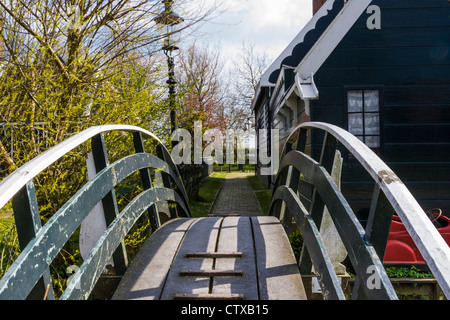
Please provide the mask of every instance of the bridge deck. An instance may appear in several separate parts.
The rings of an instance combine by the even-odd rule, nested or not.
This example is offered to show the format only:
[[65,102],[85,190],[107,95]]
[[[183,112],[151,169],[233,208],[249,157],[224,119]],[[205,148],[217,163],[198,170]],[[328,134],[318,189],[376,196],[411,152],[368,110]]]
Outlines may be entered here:
[[150,300],[191,299],[245,299],[249,300],[306,299],[306,296],[296,262],[284,230],[276,218],[264,216],[252,217],[233,216],[235,217],[210,217],[195,219],[182,218],[168,222],[150,237],[131,264],[118,287],[112,299],[146,299]]

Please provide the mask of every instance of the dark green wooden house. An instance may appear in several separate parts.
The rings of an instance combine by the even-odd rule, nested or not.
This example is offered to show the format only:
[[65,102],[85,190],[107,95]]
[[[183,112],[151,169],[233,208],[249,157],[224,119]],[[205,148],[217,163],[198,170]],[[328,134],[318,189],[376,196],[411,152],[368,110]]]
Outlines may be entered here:
[[[377,153],[403,181],[425,210],[437,207],[442,209],[445,215],[450,216],[450,0],[331,0],[325,1],[315,0],[315,11],[323,4],[310,21],[261,78],[260,85],[253,102],[257,128],[279,128],[281,144],[297,124],[306,121],[319,121],[334,124],[344,128],[356,135]],[[354,210],[363,219],[370,202],[373,186],[360,167],[353,161],[351,155],[343,153],[344,161],[342,180],[342,189]],[[312,136],[312,155],[316,154],[315,142],[319,137]],[[270,185],[274,177],[260,177]]]

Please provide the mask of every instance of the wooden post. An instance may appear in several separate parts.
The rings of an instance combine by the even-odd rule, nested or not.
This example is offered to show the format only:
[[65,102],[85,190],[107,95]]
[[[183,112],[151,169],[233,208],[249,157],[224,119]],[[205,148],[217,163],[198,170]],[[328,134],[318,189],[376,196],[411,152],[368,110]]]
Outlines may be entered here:
[[[154,205],[148,209],[148,213],[150,221],[150,225],[153,233],[160,227],[160,222],[158,210],[156,205]],[[143,189],[146,190],[152,188],[152,179],[150,174],[149,169],[141,169],[140,173]],[[139,132],[134,132],[133,137],[134,145],[136,153],[145,153],[145,148],[143,143],[142,134]]]
[[[320,226],[320,232],[324,245],[329,256],[332,262],[337,275],[344,275],[346,271],[344,265],[340,262],[343,262],[347,255],[347,252],[340,236],[335,226],[332,218],[327,208],[325,208],[323,215],[322,222]],[[343,160],[339,151],[336,151],[335,156],[332,172],[331,176],[339,190],[340,188],[341,176]]]
[[[322,150],[320,158],[320,164],[327,172],[331,174],[332,169],[335,157],[336,150],[337,144],[337,139],[326,131],[322,147]],[[317,191],[314,188],[312,199],[310,211],[310,215],[314,222],[317,227],[319,228],[322,222],[322,219],[325,206],[324,202]],[[303,275],[307,275],[311,273],[312,267],[312,262],[305,243],[302,249],[302,253],[299,262],[300,273]]]
[[[109,161],[105,143],[104,134],[100,133],[92,138],[91,142],[96,171],[99,172],[109,165]],[[106,225],[109,226],[119,214],[116,196],[114,189],[112,189],[102,200],[105,215]],[[128,261],[124,241],[122,239],[121,245],[116,250],[113,255],[113,259],[116,273],[118,275],[123,275],[127,269]]]
[[[12,201],[13,208],[19,243],[20,249],[23,250],[34,237],[35,239],[37,232],[42,228],[34,183],[31,179],[15,196]],[[54,299],[53,289],[48,289],[47,296],[46,294],[47,288],[52,282],[49,269],[47,269],[31,291],[26,299],[33,300],[43,300],[45,294],[47,299],[52,300]]]
[[[161,172],[163,186],[170,189],[174,189],[172,185],[170,177],[167,173],[163,172]],[[166,155],[161,145],[157,145],[157,153],[158,157],[167,163]],[[169,204],[169,209],[170,219],[178,218],[177,217],[177,208],[172,205]]]
[[[380,260],[383,261],[392,219],[393,212],[394,210],[384,194],[381,190],[380,186],[377,182],[374,188],[368,220],[365,231],[364,239],[373,246]],[[364,299],[365,297],[364,291],[361,287],[361,281],[355,281],[352,296],[353,299]]]

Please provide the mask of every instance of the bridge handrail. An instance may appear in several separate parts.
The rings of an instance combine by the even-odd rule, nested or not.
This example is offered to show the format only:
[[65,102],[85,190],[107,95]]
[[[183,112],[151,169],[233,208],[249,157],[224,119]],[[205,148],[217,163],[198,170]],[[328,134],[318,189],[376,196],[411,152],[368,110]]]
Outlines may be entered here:
[[[104,125],[92,127],[72,136],[55,146],[37,156],[16,170],[0,182],[0,208],[10,201],[14,195],[26,185],[26,183],[32,179],[51,165],[69,152],[87,141],[93,137],[102,133],[114,131],[139,132],[146,138],[154,139],[163,148],[165,155],[170,155],[167,149],[161,141],[152,133],[139,127],[128,125],[119,125],[114,124],[110,125]],[[173,164],[172,168],[177,168]]]
[[[22,250],[19,256],[0,280],[0,299],[25,299],[31,293],[33,297],[42,297],[44,291],[50,291],[49,298],[53,298],[53,292],[49,270],[49,265],[62,247],[97,203],[102,200],[108,227],[75,275],[61,298],[87,298],[101,274],[104,267],[112,254],[116,270],[119,274],[123,274],[127,266],[126,252],[123,246],[123,239],[137,220],[145,211],[149,210],[152,231],[156,230],[160,224],[158,212],[153,205],[160,201],[176,202],[181,210],[181,216],[190,217],[188,199],[177,168],[174,164],[168,151],[159,139],[150,132],[139,127],[123,125],[107,125],[93,127],[76,134],[33,159],[18,169],[0,183],[0,208],[12,199],[20,245]],[[41,172],[75,148],[90,140],[98,174],[87,183],[41,227],[39,213],[33,179]],[[133,133],[135,153],[109,164],[104,137],[104,133],[114,131]],[[119,213],[113,188],[135,172],[140,172],[144,191],[138,195]],[[152,138],[157,144],[157,156],[146,153],[142,138]],[[161,172],[164,187],[152,187],[150,172],[151,168]],[[179,216],[175,208],[170,207],[170,219]]]
[[[274,203],[282,199],[289,200],[296,208],[302,212],[308,223],[312,220],[320,223],[323,210],[324,202],[333,201],[329,199],[323,199],[322,206],[318,205],[318,212],[312,214],[313,208],[308,213],[297,196],[297,186],[288,175],[288,171],[295,176],[298,182],[299,172],[292,172],[292,170],[304,170],[309,171],[306,179],[324,179],[328,182],[327,191],[342,202],[342,209],[351,215],[354,221],[354,213],[332,180],[330,175],[338,141],[360,162],[376,183],[366,230],[357,222],[356,226],[362,240],[368,244],[372,241],[378,242],[374,246],[379,256],[383,256],[389,230],[391,215],[387,219],[378,212],[384,210],[380,207],[388,203],[400,218],[414,241],[446,296],[450,298],[450,249],[418,203],[400,179],[374,152],[355,136],[341,128],[330,124],[318,122],[308,122],[297,126],[290,135],[282,152],[282,158],[274,189],[274,197],[272,203],[271,213],[282,218],[283,212],[282,208]],[[305,154],[305,150],[308,130],[318,130],[325,131],[325,135],[320,162],[317,162]],[[381,239],[376,237],[374,232],[376,228],[380,229],[377,224],[383,225]],[[337,228],[340,233],[338,222],[333,215],[332,208],[328,208]],[[293,165],[298,162],[303,162],[303,168]],[[292,150],[294,141],[298,141],[296,150]],[[374,225],[374,219],[385,219],[382,221]],[[329,261],[322,261],[329,267]],[[316,228],[316,224],[312,224],[312,228]],[[341,233],[341,239],[345,240]],[[320,245],[320,235],[318,239]]]

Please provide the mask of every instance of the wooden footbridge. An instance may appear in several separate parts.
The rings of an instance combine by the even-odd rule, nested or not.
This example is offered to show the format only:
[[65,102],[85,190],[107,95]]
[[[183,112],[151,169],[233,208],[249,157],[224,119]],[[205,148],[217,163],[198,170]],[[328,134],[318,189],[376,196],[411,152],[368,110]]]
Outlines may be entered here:
[[[254,299],[306,299],[302,276],[315,272],[325,299],[346,299],[322,239],[319,229],[325,206],[329,212],[357,276],[351,298],[356,299],[398,299],[382,264],[392,213],[397,214],[402,220],[446,296],[450,298],[450,249],[402,182],[374,153],[355,137],[340,128],[325,123],[307,123],[301,125],[293,132],[284,149],[273,193],[270,216],[234,216],[191,218],[187,196],[178,171],[164,145],[151,133],[138,127],[115,125],[94,127],[75,135],[32,160],[0,182],[0,208],[12,200],[21,251],[20,255],[0,280],[0,299],[31,299],[54,298],[49,267],[59,252],[97,203],[102,202],[107,228],[71,280],[60,299],[87,299],[101,276],[105,266],[112,257],[116,274],[123,277],[112,299]],[[96,177],[88,182],[42,226],[34,182],[35,177],[60,158],[69,156],[72,149],[89,142],[97,171]],[[330,175],[337,146],[348,149],[373,178],[375,185],[367,226],[363,228]],[[124,246],[124,238],[143,214],[149,215],[152,234],[130,264]],[[113,163],[109,161],[104,137],[112,131],[128,132],[133,135],[134,152]],[[140,176],[141,191],[119,212],[115,188],[128,177],[137,172]],[[294,223],[304,237],[304,245],[298,266],[287,237]],[[324,136],[320,155],[317,160],[305,153],[307,137],[316,132],[321,132]],[[169,202],[169,221],[165,222],[156,205],[161,202]],[[147,153],[144,142],[146,138],[156,143],[156,155]],[[155,171],[161,174],[162,186],[154,187]]]

